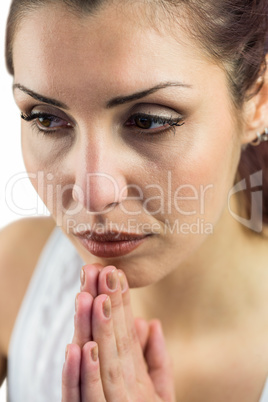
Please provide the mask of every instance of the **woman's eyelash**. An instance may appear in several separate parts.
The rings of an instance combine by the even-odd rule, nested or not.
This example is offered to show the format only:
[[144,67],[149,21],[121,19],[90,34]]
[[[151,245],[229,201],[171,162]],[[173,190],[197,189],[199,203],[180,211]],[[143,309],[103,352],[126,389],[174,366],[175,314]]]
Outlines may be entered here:
[[[26,121],[31,121],[37,119],[46,119],[51,121],[52,122],[58,121],[60,120],[65,121],[65,120],[59,117],[55,116],[51,114],[39,112],[40,113],[33,113],[27,114],[21,113],[21,118]],[[69,123],[67,123],[68,126],[72,125]]]
[[168,124],[170,126],[181,126],[185,123],[182,117],[173,118],[172,116],[168,117],[156,115],[140,113],[137,113],[133,115],[127,120],[134,120],[140,118],[146,119],[150,119],[153,123],[157,123],[165,125],[166,124]]
[[27,114],[21,113],[21,118],[26,121],[29,122],[35,119],[42,118],[53,118],[51,117],[57,118],[54,116],[50,115],[46,113],[39,113]]
[[[182,126],[185,122],[182,116],[175,118],[171,116],[170,117],[150,114],[141,113],[137,113],[130,116],[124,125],[135,131],[137,134],[152,135],[160,134],[166,132],[171,128],[175,134],[175,127]],[[21,113],[21,118],[27,122],[33,122],[33,128],[44,134],[48,134],[58,132],[63,128],[69,128],[73,126],[64,120],[54,115],[46,113],[40,112],[38,113]],[[45,127],[45,125],[41,127],[39,125],[35,120],[39,120],[37,119],[42,119],[52,123],[57,123],[61,120],[67,124],[54,127]],[[152,124],[157,124],[161,125],[160,127],[152,128]],[[165,127],[167,124],[169,128]]]
[[[31,122],[33,129],[37,130],[38,133],[41,133],[45,135],[59,133],[59,130],[72,128],[72,124],[67,121],[63,118],[50,114],[41,112],[37,112],[39,113],[33,113],[27,114],[21,113],[21,118],[27,122]],[[53,127],[49,127],[54,124],[55,124],[57,125]],[[48,125],[44,124],[46,121]],[[62,124],[56,126],[60,123],[64,123]],[[37,121],[37,120],[39,120],[39,125]]]
[[31,121],[35,119],[47,119],[53,121],[60,120],[64,120],[59,117],[55,116],[51,114],[45,113],[43,113],[39,112],[41,113],[37,113],[27,114],[21,113],[21,118],[26,121]]

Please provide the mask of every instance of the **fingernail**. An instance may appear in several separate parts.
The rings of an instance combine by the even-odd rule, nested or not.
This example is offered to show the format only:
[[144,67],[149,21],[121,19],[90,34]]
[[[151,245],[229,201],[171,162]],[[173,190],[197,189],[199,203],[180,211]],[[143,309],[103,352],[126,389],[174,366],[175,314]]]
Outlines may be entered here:
[[85,272],[83,267],[80,272],[81,287],[82,286],[84,286],[85,282]]
[[75,311],[77,311],[78,303],[78,298],[80,293],[77,293],[75,300]]
[[105,301],[103,303],[103,313],[106,318],[110,318],[111,314],[111,304],[110,299],[108,296]]
[[117,287],[117,274],[116,270],[114,270],[110,272],[106,275],[106,281],[107,285],[110,290],[115,290]]
[[121,291],[123,292],[125,289],[126,291],[127,285],[126,279],[123,273],[119,271],[118,274],[120,282]]
[[91,349],[91,356],[92,360],[96,362],[98,359],[98,347],[97,345]]
[[65,361],[66,361],[68,356],[69,350],[69,345],[66,346],[65,355]]

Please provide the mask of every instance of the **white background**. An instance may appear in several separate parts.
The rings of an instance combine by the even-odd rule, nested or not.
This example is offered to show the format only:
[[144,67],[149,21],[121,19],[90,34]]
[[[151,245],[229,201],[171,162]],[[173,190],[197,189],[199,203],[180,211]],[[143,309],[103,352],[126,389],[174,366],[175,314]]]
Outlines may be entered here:
[[[10,190],[8,196],[8,202],[6,202],[6,185],[10,183],[10,179],[19,173],[25,172],[23,161],[21,154],[20,135],[20,114],[18,109],[14,102],[12,92],[12,77],[8,75],[5,65],[4,54],[5,26],[9,7],[11,0],[1,0],[0,7],[0,230],[9,223],[22,217],[18,214],[18,210],[14,211],[15,208],[11,201],[12,195]],[[28,179],[17,181],[17,183],[13,188],[13,200],[20,210],[34,209],[37,204],[37,197]],[[5,402],[5,384],[0,388],[0,402]]]

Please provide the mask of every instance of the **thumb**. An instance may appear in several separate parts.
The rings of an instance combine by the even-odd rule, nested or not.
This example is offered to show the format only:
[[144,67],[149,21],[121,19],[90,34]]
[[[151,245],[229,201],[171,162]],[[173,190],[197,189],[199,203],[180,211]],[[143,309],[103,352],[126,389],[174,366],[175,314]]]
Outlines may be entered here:
[[175,395],[175,390],[172,369],[171,360],[168,354],[162,329],[161,323],[157,320],[154,320],[149,323],[149,334],[147,346],[145,352],[145,356],[148,367],[148,371],[155,388],[156,392],[163,401],[169,402],[173,402],[176,400]]

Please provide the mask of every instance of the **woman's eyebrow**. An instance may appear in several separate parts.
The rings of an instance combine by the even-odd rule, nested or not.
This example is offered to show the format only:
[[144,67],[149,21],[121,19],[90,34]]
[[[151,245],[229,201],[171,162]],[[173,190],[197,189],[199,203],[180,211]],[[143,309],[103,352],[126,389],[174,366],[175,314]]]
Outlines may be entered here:
[[106,107],[107,108],[111,108],[129,102],[140,99],[157,91],[164,88],[172,86],[177,86],[187,88],[192,88],[192,86],[191,85],[180,82],[167,82],[165,83],[161,83],[153,87],[143,91],[135,93],[131,95],[113,98],[113,99],[107,102]]
[[69,107],[65,104],[59,101],[52,98],[49,98],[39,94],[33,91],[18,83],[13,85],[13,91],[17,88],[30,96],[35,99],[44,103],[52,105],[58,107],[68,110],[69,110]]
[[[161,83],[153,87],[130,95],[124,96],[116,97],[107,102],[106,107],[108,109],[136,100],[140,99],[153,93],[161,89],[174,86],[186,88],[191,88],[191,85],[180,82],[168,82],[164,83]],[[35,99],[42,102],[58,107],[69,110],[69,107],[65,104],[55,99],[46,97],[33,91],[18,83],[13,85],[13,92],[17,88],[30,96]]]

